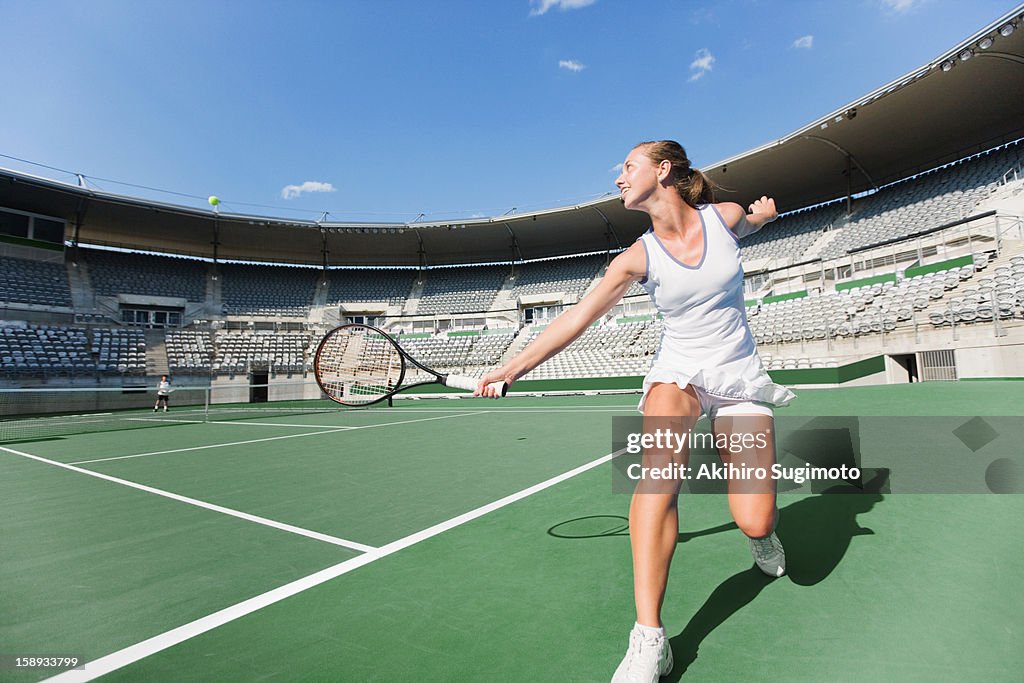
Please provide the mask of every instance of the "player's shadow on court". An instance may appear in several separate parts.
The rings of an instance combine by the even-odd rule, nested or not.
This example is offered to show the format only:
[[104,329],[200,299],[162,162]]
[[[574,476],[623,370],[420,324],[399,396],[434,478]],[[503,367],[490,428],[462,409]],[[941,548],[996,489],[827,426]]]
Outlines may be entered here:
[[[871,511],[875,504],[884,500],[882,493],[888,482],[888,471],[880,470],[860,488],[847,485],[832,487],[821,494],[800,500],[781,509],[777,532],[786,550],[787,576],[782,579],[803,586],[812,586],[824,580],[841,562],[854,537],[874,534],[872,530],[859,525],[858,516]],[[680,633],[670,639],[675,665],[666,680],[677,682],[697,658],[700,645],[713,631],[756,598],[774,580],[764,574],[753,564],[749,569],[734,574],[716,588]]]

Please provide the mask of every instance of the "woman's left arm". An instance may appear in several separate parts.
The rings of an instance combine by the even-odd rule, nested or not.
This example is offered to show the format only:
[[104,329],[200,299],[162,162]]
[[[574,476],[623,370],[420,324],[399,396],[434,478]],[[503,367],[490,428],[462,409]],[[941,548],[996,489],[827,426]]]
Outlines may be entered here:
[[739,204],[729,202],[716,205],[728,228],[736,235],[737,239],[745,237],[758,231],[765,225],[775,220],[779,216],[776,208],[774,199],[764,196],[751,204],[749,208],[749,213],[745,212]]

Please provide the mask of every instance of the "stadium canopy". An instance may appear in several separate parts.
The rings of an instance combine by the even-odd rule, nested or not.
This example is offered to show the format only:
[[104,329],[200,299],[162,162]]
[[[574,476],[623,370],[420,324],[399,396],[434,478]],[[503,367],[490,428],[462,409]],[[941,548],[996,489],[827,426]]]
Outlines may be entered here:
[[[397,224],[295,221],[270,217],[220,213],[103,192],[12,171],[0,170],[0,206],[67,220],[69,241],[224,259],[355,266],[430,266],[527,260],[617,249],[627,246],[648,227],[644,214],[625,211],[615,195],[581,205],[485,219]],[[871,190],[1024,136],[1024,8],[1023,4],[923,66],[777,140],[702,168],[723,189],[718,199],[745,204],[764,194],[775,197],[781,211],[791,211]]]

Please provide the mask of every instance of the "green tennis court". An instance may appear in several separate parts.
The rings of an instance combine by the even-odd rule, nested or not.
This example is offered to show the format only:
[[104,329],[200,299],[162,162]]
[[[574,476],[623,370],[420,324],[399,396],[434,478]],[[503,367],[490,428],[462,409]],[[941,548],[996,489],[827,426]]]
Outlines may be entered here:
[[[611,417],[635,414],[636,394],[624,395],[397,401],[395,407],[261,417],[81,434],[1,444],[0,457],[0,527],[2,534],[0,652],[84,656],[88,667],[61,675],[61,680],[86,680],[105,673],[108,680],[608,680],[622,655],[634,619],[627,515],[630,497],[612,492]],[[787,549],[789,575],[771,581],[754,567],[744,538],[731,522],[724,495],[693,495],[681,501],[681,530],[664,616],[677,664],[669,680],[1019,680],[1024,666],[1021,532],[1024,495],[891,494],[868,490],[857,494],[781,494],[779,534]],[[798,391],[798,400],[778,415],[993,416],[1022,414],[1024,382],[955,382]],[[0,679],[42,680],[58,671],[5,670]]]

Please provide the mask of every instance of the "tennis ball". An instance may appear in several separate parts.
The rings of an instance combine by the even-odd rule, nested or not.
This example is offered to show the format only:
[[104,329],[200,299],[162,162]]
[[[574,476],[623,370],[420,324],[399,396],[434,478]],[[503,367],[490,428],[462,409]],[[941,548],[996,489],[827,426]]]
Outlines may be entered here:
[[210,196],[208,199],[209,204],[212,206],[216,206],[220,204],[221,200],[216,196]]

